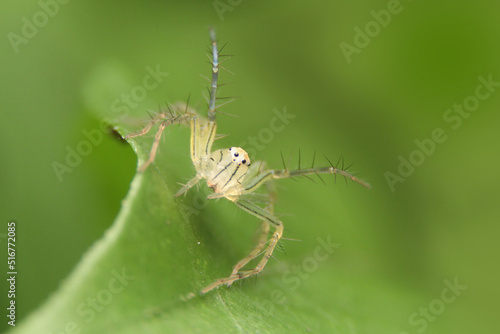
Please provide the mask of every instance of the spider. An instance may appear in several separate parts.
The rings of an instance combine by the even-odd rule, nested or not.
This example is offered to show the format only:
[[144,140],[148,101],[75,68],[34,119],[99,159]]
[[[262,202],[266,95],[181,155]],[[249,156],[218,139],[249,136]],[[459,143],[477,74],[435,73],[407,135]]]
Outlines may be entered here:
[[[215,31],[210,27],[211,51],[211,61],[212,67],[208,103],[208,118],[204,118],[186,104],[177,104],[169,105],[167,110],[159,112],[142,130],[126,135],[125,139],[146,135],[155,124],[159,124],[148,159],[137,170],[142,173],[154,161],[162,134],[166,127],[172,124],[183,124],[191,127],[190,149],[191,159],[196,170],[196,176],[180,188],[176,196],[182,195],[205,178],[207,186],[213,190],[207,199],[214,199],[225,198],[243,210],[259,218],[262,222],[261,234],[256,245],[250,253],[236,264],[228,277],[218,279],[200,291],[200,294],[204,294],[224,284],[230,287],[234,282],[260,273],[266,265],[283,234],[283,222],[273,214],[274,203],[276,195],[270,181],[274,179],[281,179],[318,174],[338,174],[363,186],[369,188],[368,184],[358,179],[343,168],[338,168],[331,164],[327,167],[312,168],[294,170],[282,169],[266,169],[263,162],[251,163],[250,158],[244,149],[239,147],[233,147],[216,150],[212,152],[212,146],[215,139],[217,126],[216,119],[217,108],[216,104],[220,66],[219,60],[222,56],[217,44]],[[267,205],[263,207],[258,205],[248,196],[265,183],[267,187]],[[243,270],[248,262],[263,255],[255,268]],[[271,226],[275,230],[269,240],[268,237]]]

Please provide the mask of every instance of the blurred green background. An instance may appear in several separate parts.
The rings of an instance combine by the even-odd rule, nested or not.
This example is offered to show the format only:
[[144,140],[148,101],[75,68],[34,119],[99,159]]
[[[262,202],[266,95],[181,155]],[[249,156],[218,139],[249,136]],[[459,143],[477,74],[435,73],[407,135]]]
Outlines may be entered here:
[[[92,91],[95,78],[110,69],[140,85],[148,67],[168,72],[168,76],[126,115],[130,124],[161,104],[188,99],[203,112],[205,105],[202,94],[207,83],[198,74],[210,75],[206,54],[209,43],[207,26],[214,26],[225,53],[236,55],[224,64],[235,76],[223,71],[221,81],[234,83],[223,88],[221,95],[241,97],[220,110],[239,117],[219,116],[219,133],[232,134],[218,142],[220,148],[240,144],[268,126],[275,108],[296,116],[284,130],[274,135],[252,159],[267,160],[270,166],[281,168],[281,153],[295,166],[300,148],[304,165],[309,164],[316,150],[317,164],[326,164],[323,154],[335,161],[342,154],[359,176],[373,185],[371,191],[324,176],[327,186],[305,180],[280,182],[278,211],[285,222],[286,237],[304,240],[286,244],[288,256],[302,258],[314,249],[317,236],[331,235],[343,247],[335,266],[354,280],[381,280],[401,291],[412,290],[422,299],[415,304],[414,313],[440,296],[444,280],[457,280],[468,288],[428,325],[428,332],[487,332],[493,328],[499,296],[498,245],[498,187],[500,87],[479,88],[480,99],[474,98],[483,79],[500,82],[499,5],[484,1],[439,2],[423,1],[341,1],[319,2],[287,1],[176,1],[95,1],[58,3],[58,8],[45,6],[43,1],[9,1],[0,4],[1,53],[0,189],[1,241],[4,246],[7,221],[17,221],[18,321],[24,318],[54,292],[94,241],[100,238],[115,218],[135,172],[136,157],[129,145],[117,139],[110,131],[73,170],[58,178],[52,163],[65,163],[67,148],[74,149],[86,138],[82,132],[99,128],[100,119],[94,115]],[[173,166],[183,182],[190,177],[187,142],[164,141],[183,157]],[[421,152],[415,141],[427,142],[435,129],[441,129],[446,139],[427,154]],[[402,182],[388,183],[388,172],[398,175],[402,159],[414,162],[414,170],[398,176]],[[209,209],[226,211],[227,218],[235,213],[233,206],[214,204]],[[402,324],[401,331],[418,332],[404,317],[393,321]],[[448,112],[456,104],[465,104],[472,112]],[[113,83],[125,93],[132,89],[117,78]],[[249,217],[245,233],[257,227]],[[238,234],[238,222],[225,224]],[[2,280],[2,296],[7,288]],[[5,318],[0,329],[7,328]]]

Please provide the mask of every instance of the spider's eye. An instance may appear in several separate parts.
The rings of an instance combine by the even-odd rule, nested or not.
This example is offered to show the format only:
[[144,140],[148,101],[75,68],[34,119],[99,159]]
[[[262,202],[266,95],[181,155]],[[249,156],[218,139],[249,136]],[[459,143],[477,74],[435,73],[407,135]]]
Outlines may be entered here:
[[240,154],[236,152],[235,154],[234,152],[234,157],[238,157],[239,155]]
[[229,150],[230,152],[232,149],[232,147],[230,147]]
[[246,164],[246,160],[242,160],[242,164]]

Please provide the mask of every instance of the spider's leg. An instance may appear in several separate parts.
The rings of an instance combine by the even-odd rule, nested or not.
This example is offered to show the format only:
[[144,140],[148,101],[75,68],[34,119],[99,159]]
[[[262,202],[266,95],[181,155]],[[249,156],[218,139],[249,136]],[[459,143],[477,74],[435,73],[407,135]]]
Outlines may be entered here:
[[189,181],[180,189],[179,189],[175,195],[177,197],[184,194],[192,187],[198,183],[201,179],[201,178],[197,173],[197,176],[196,176]]
[[138,169],[139,172],[142,172],[154,161],[164,129],[169,125],[175,122],[178,123],[186,123],[190,119],[194,117],[194,114],[187,113],[180,116],[173,118],[168,118],[163,121],[159,126],[153,142],[148,160],[143,163]]
[[230,286],[235,281],[260,273],[264,268],[272,254],[278,242],[281,238],[283,233],[283,225],[281,221],[273,215],[264,209],[252,203],[245,200],[238,200],[233,203],[242,209],[264,221],[275,228],[273,235],[270,240],[262,258],[255,268],[247,271],[239,271],[226,278],[219,279],[214,282],[202,290],[200,294],[204,294],[223,284]]
[[236,276],[240,270],[242,268],[249,262],[260,255],[262,251],[267,243],[267,238],[269,233],[270,227],[269,223],[263,219],[258,241],[256,245],[248,255],[237,263],[233,268],[231,276]]
[[216,135],[216,121],[209,121],[195,114],[190,120],[191,130],[190,148],[191,154],[191,158],[198,172],[203,172],[204,168],[203,162],[210,157],[212,145]]
[[252,192],[258,188],[263,184],[267,182],[272,179],[277,179],[292,178],[294,177],[323,174],[338,174],[357,183],[358,183],[367,188],[371,188],[369,184],[357,178],[346,170],[344,169],[338,168],[333,165],[329,167],[312,168],[293,170],[283,169],[285,170],[266,170],[261,173],[257,176],[249,180],[245,180],[241,195]]
[[158,149],[161,136],[163,132],[167,125],[165,121],[160,124],[157,132],[155,136],[153,144],[148,159],[138,168],[138,172],[142,172],[154,161],[156,153]]
[[[262,220],[262,224],[258,241],[256,245],[249,255],[243,259],[238,262],[233,268],[231,276],[237,275],[241,268],[242,268],[249,262],[260,255],[266,244],[268,240],[267,238],[269,233],[270,228],[270,224],[266,220]],[[268,196],[267,194],[268,201],[266,209],[269,214],[274,214],[274,207],[276,196],[276,192],[273,182],[266,183],[267,188]]]
[[144,128],[136,132],[131,133],[125,136],[124,137],[125,140],[132,138],[140,136],[146,135],[156,123],[160,122],[167,119],[167,117],[166,113],[162,112],[163,113],[160,113],[154,117],[148,122]]
[[156,133],[148,159],[138,168],[138,172],[142,172],[154,161],[164,129],[168,126],[175,123],[189,125],[191,120],[196,114],[195,112],[186,110],[181,110],[175,105],[170,105],[167,111],[162,111],[149,121],[144,128],[136,132],[126,135],[123,139],[129,139],[146,135],[156,123],[160,123],[159,127]]
[[208,111],[208,117],[209,121],[215,122],[216,118],[216,102],[218,85],[219,65],[219,53],[217,45],[216,37],[215,32],[213,28],[211,28],[210,33],[212,52],[212,77],[210,91]]

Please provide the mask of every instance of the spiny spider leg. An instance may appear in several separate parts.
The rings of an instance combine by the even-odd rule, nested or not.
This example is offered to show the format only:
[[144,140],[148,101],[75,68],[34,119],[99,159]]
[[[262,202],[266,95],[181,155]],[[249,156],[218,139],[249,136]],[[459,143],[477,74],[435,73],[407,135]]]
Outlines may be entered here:
[[155,136],[154,140],[149,157],[148,158],[138,169],[139,172],[143,172],[154,160],[158,149],[162,134],[167,125],[167,121],[163,121],[159,126],[158,130]]
[[[152,119],[144,128],[136,132],[128,134],[129,135],[124,136],[124,139],[128,139],[140,136],[146,135],[156,123],[160,122],[167,119],[167,116],[165,112],[161,112],[153,118]],[[171,117],[172,123],[175,118],[176,117]]]
[[268,237],[270,229],[270,225],[267,220],[262,220],[262,223],[259,237],[257,243],[249,254],[235,265],[233,266],[233,270],[230,277],[236,276],[240,270],[242,268],[248,263],[255,258],[261,255],[261,253],[265,246],[268,242]]
[[268,246],[261,260],[254,269],[246,271],[240,271],[226,278],[219,279],[203,289],[200,294],[204,294],[223,284],[229,286],[235,281],[260,273],[266,265],[283,233],[283,225],[281,221],[273,215],[260,207],[252,203],[245,200],[239,200],[234,202],[237,206],[251,214],[265,221],[274,227],[275,231],[269,242]]
[[[267,220],[262,220],[262,226],[261,224],[260,234],[257,243],[252,251],[246,257],[241,260],[234,266],[232,271],[231,276],[235,276],[240,270],[242,268],[249,262],[260,255],[265,246],[268,242],[268,236],[270,229],[270,225]],[[270,214],[274,214],[274,208],[276,197],[276,190],[273,183],[270,182],[266,184],[268,194],[267,195],[268,203],[266,209]],[[252,166],[260,166],[259,167],[265,164],[263,163],[259,165],[255,164]]]
[[148,123],[143,129],[127,135],[123,138],[128,139],[146,135],[156,123],[161,122],[156,133],[150,153],[148,158],[138,169],[139,172],[142,172],[154,161],[164,129],[168,126],[175,123],[184,124],[189,124],[189,120],[193,117],[192,113],[187,111],[183,114],[179,114],[180,112],[175,105],[171,107],[175,109],[173,114],[171,109],[167,112],[161,112]]
[[212,45],[212,75],[210,95],[209,102],[208,113],[208,117],[209,121],[215,122],[216,114],[215,106],[217,94],[218,85],[219,63],[219,52],[217,48],[217,44],[215,32],[212,27],[209,32],[210,32],[210,36]]
[[363,181],[357,178],[351,174],[346,170],[332,166],[330,167],[310,168],[306,169],[292,170],[269,170],[265,171],[260,175],[249,181],[245,188],[245,193],[250,192],[257,188],[262,184],[272,179],[280,179],[317,174],[340,174],[346,178],[358,183],[367,188],[370,188],[370,185]]

